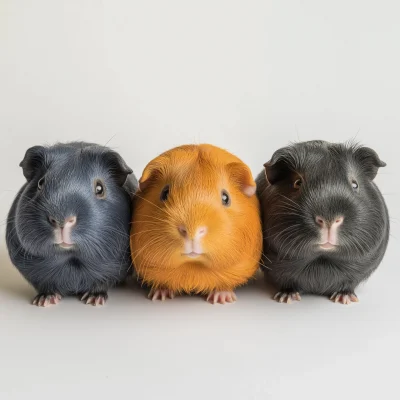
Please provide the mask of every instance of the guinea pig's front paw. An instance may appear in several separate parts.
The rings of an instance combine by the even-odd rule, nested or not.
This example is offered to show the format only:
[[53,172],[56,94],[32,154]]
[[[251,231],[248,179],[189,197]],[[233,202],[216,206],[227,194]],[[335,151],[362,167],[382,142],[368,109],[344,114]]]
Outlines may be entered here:
[[212,291],[207,297],[207,301],[212,304],[220,303],[221,304],[232,303],[236,301],[237,299],[236,294],[232,291]]
[[40,307],[46,307],[50,305],[55,305],[59,303],[61,299],[62,298],[60,294],[56,293],[40,293],[33,299],[32,304],[37,306]]
[[104,305],[108,298],[108,296],[107,292],[98,292],[94,293],[90,292],[86,292],[81,298],[81,301],[85,302],[85,304],[95,306]]
[[353,302],[359,302],[358,298],[354,292],[343,291],[341,292],[334,292],[329,299],[336,303],[339,303],[347,305],[351,304]]
[[299,292],[297,292],[289,290],[284,290],[286,291],[281,291],[277,292],[273,298],[275,300],[280,303],[285,303],[289,304],[293,301],[300,301],[301,299]]
[[167,299],[167,298],[172,299],[175,297],[175,294],[173,290],[163,288],[160,288],[156,289],[151,289],[150,294],[149,292],[148,298],[152,300],[152,301],[159,300],[163,301]]

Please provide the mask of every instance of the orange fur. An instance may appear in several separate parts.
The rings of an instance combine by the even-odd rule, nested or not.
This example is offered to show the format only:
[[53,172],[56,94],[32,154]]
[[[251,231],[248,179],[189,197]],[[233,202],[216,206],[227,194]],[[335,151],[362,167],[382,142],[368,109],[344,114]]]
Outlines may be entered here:
[[[204,144],[181,146],[168,151],[156,158],[147,165],[140,180],[140,187],[135,200],[131,234],[131,247],[133,262],[140,278],[153,288],[166,288],[176,292],[197,293],[208,293],[214,290],[232,290],[236,287],[245,283],[255,274],[260,259],[262,246],[262,234],[258,200],[255,194],[255,183],[249,168],[239,159],[226,151],[211,145]],[[201,240],[204,254],[194,259],[183,256],[183,239],[178,230],[179,225],[184,225],[189,235],[193,235],[199,226],[207,226],[207,233]],[[227,190],[231,198],[231,206],[225,207],[221,201],[221,190]],[[161,192],[166,185],[170,185],[170,193],[166,202],[160,200]]]

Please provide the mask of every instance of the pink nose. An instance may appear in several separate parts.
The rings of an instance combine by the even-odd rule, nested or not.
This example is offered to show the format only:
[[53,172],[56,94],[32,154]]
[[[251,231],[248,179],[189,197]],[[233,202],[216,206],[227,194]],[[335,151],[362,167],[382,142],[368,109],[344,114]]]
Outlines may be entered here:
[[[207,232],[207,228],[205,227],[199,227],[196,231],[194,238],[198,239],[199,238],[203,237],[206,233]],[[187,236],[189,235],[186,227],[182,225],[181,224],[178,228],[179,233],[185,238],[189,237]]]
[[69,228],[73,227],[76,223],[76,218],[75,216],[71,216],[71,217],[65,219],[64,223],[59,223],[59,221],[52,217],[49,217],[49,221],[54,227]]
[[322,228],[328,228],[326,227],[336,228],[342,224],[344,219],[343,216],[340,216],[336,218],[333,222],[327,222],[324,218],[317,216],[316,219],[317,224]]
[[205,236],[206,232],[207,232],[207,228],[205,227],[199,227],[196,232],[195,236],[196,238],[200,238],[204,236]]
[[76,217],[74,216],[67,218],[64,223],[64,228],[69,228],[73,227],[76,223]]
[[55,218],[51,217],[48,218],[50,223],[52,224],[50,225],[56,226],[54,227],[58,226],[58,222]]
[[178,225],[178,230],[180,234],[184,237],[188,236],[187,235],[187,231],[185,227],[181,225],[179,227]]

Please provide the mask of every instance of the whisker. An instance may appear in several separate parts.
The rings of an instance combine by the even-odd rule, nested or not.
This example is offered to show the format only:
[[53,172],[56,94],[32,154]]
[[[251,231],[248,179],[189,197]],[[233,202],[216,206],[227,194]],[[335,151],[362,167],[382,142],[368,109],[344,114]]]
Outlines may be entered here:
[[166,208],[164,209],[163,209],[154,203],[145,198],[141,196],[136,192],[134,195],[139,198],[147,202],[157,208],[163,212],[164,212],[171,216],[171,215]]

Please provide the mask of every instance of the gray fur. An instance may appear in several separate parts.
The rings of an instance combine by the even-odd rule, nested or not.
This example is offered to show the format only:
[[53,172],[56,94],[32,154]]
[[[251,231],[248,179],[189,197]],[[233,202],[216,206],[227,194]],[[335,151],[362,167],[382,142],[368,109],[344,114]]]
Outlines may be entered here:
[[[138,185],[132,171],[118,154],[107,147],[81,142],[73,142],[49,147],[37,146],[28,149],[21,165],[27,181],[16,196],[8,216],[6,238],[10,258],[19,271],[35,288],[39,294],[50,295],[56,293],[63,295],[81,294],[87,292],[94,295],[102,294],[106,297],[108,288],[124,280],[131,265],[129,241],[132,196]],[[70,215],[76,215],[77,223],[72,232],[72,238],[76,244],[75,249],[62,249],[54,244],[53,228],[49,222],[49,216],[62,221]],[[106,189],[106,199],[98,199],[94,193],[94,181],[100,177],[104,182]],[[38,182],[43,176],[45,180],[42,190],[38,191]]]
[[[387,208],[380,192],[373,180],[379,167],[386,166],[372,149],[355,145],[335,144],[322,141],[311,141],[291,145],[276,151],[257,178],[257,191],[261,204],[264,241],[265,265],[269,267],[268,274],[281,291],[311,293],[326,295],[331,295],[336,292],[347,294],[353,293],[358,284],[367,279],[380,263],[386,251],[389,235],[389,220]],[[333,251],[324,251],[316,244],[318,240],[318,228],[314,218],[318,215],[330,220],[338,215],[344,215],[344,222],[339,228],[339,247]],[[297,192],[293,187],[293,170],[302,176],[304,183]],[[353,189],[351,183],[352,178],[358,182],[359,187],[357,191]]]

